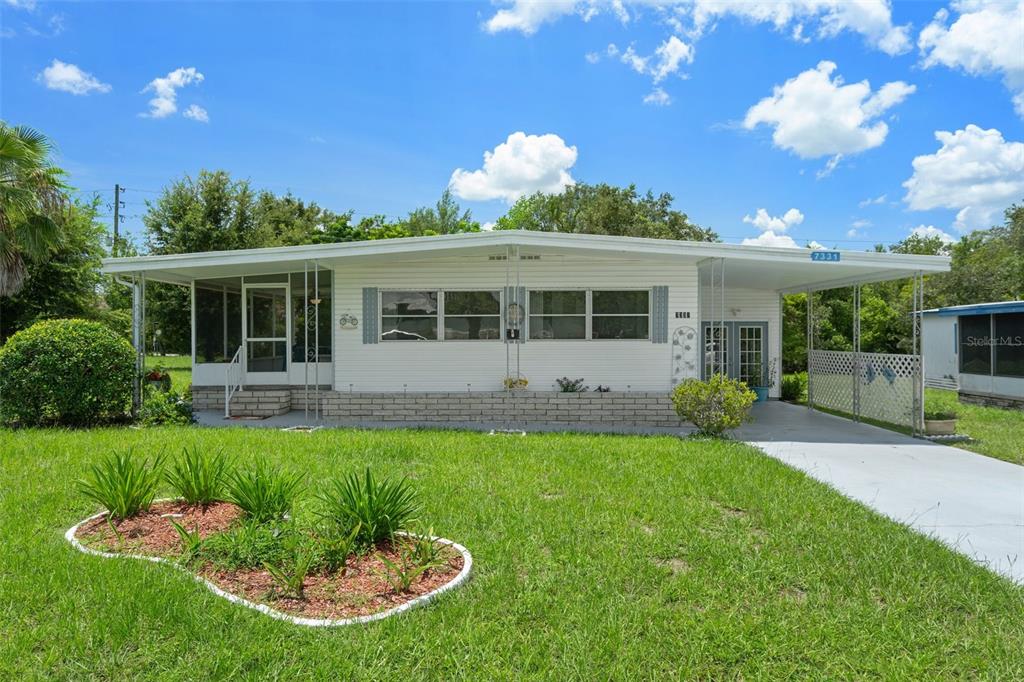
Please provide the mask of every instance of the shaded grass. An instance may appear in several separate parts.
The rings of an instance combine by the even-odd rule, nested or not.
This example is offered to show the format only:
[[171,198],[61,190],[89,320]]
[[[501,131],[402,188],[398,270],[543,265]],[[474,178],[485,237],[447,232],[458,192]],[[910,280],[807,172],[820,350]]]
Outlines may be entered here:
[[[1024,591],[935,543],[890,522],[741,443],[635,437],[546,434],[522,438],[448,432],[322,430],[307,434],[268,430],[171,428],[0,432],[0,538],[0,678],[101,678],[468,679],[783,678],[1019,678],[1024,676]],[[133,446],[145,453],[189,445],[227,452],[243,465],[261,457],[305,474],[314,491],[323,479],[370,466],[381,475],[411,477],[436,532],[468,546],[476,561],[470,583],[431,606],[380,623],[337,630],[306,630],[230,604],[169,567],[83,556],[62,540],[63,530],[96,509],[72,490],[86,466],[112,449]],[[310,495],[295,510],[299,520],[313,513]]]
[[[955,411],[958,415],[957,433],[970,436],[973,442],[952,442],[948,445],[1018,464],[1024,464],[1024,410],[1007,409],[959,403],[957,391],[925,388],[925,411]],[[912,432],[908,427],[862,416],[862,422],[908,435]],[[849,413],[816,405],[816,410],[846,418],[853,418]],[[805,395],[795,404],[807,404]]]
[[1024,464],[1024,410],[1005,409],[960,403],[956,391],[926,388],[926,408],[930,410],[954,410],[958,415],[957,432],[970,436],[975,441],[953,444],[957,447],[1019,464]]

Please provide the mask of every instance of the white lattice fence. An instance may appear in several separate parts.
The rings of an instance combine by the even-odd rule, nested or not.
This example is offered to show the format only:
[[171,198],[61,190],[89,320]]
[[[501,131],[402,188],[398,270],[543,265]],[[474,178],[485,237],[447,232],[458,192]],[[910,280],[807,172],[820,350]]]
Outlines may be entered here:
[[809,355],[809,390],[814,404],[856,415],[911,427],[915,426],[915,378],[920,368],[920,357],[913,355],[868,353],[859,353],[859,381],[855,382],[854,377],[858,354],[850,352],[812,350]]
[[911,427],[915,426],[915,378],[920,367],[920,357],[914,355],[869,353],[861,353],[860,410],[860,416],[872,418]]
[[809,393],[815,405],[850,413],[854,412],[853,363],[853,353],[836,351],[811,350],[809,354]]

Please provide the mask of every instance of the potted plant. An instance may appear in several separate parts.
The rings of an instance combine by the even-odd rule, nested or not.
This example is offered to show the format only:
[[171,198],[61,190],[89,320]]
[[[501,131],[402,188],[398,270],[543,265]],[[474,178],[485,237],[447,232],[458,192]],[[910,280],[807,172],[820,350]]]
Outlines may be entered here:
[[775,384],[776,364],[776,360],[772,359],[763,369],[761,376],[757,378],[756,385],[751,388],[757,397],[756,402],[763,402],[767,400],[770,389]]
[[955,435],[958,415],[955,411],[947,409],[940,410],[926,410],[924,417],[925,419],[925,431],[926,435]]
[[506,390],[525,390],[529,383],[527,378],[522,376],[508,376],[503,380],[503,384]]
[[171,387],[171,378],[169,374],[163,367],[158,365],[146,371],[144,378],[148,385],[157,390],[164,392],[168,392]]

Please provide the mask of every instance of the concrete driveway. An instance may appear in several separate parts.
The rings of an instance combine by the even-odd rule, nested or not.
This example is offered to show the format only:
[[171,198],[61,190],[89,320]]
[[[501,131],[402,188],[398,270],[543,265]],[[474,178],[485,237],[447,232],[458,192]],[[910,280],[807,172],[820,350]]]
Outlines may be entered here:
[[774,401],[755,406],[754,421],[738,429],[736,436],[764,450],[767,454],[837,489],[841,493],[923,533],[935,537],[962,554],[1019,583],[1024,583],[1024,467],[948,446],[940,445],[793,405]]

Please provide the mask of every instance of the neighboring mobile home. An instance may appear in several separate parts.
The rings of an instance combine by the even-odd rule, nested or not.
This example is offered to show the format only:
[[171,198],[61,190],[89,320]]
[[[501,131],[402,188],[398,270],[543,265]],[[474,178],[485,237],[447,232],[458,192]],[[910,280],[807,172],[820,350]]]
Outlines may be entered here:
[[928,386],[958,390],[962,400],[1008,407],[1024,407],[1024,301],[1007,301],[947,307],[923,311],[922,317],[923,351],[925,382]]
[[[674,422],[666,395],[682,379],[723,372],[754,385],[770,384],[772,397],[778,396],[781,343],[781,295],[787,293],[847,286],[948,270],[947,258],[868,252],[817,251],[619,237],[515,231],[494,232],[221,252],[108,259],[103,268],[136,288],[136,327],[141,327],[145,281],[160,281],[190,288],[193,305],[193,390],[196,409],[228,409],[237,414],[259,414],[306,408],[338,419],[500,421],[514,408],[522,419],[544,417],[554,421]],[[588,386],[611,391],[574,396],[576,403],[555,402],[556,378],[583,378]],[[507,377],[526,377],[529,390],[507,392],[503,383]]]

